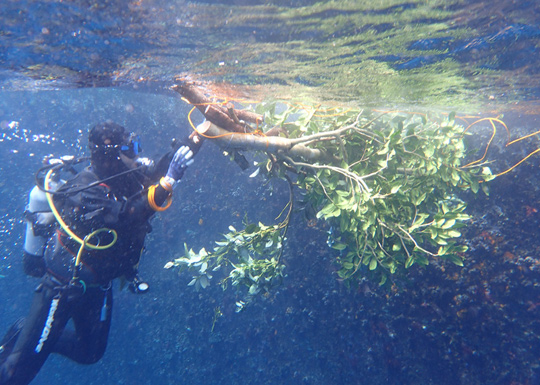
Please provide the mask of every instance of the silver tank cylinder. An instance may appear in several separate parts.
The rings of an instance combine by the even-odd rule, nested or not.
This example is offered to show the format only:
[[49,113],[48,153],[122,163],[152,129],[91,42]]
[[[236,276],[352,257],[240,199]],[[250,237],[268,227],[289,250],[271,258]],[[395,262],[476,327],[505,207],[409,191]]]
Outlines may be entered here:
[[47,201],[46,194],[36,186],[30,191],[27,209],[28,212],[36,214],[34,222],[28,219],[26,221],[26,231],[24,249],[29,254],[37,256],[42,256],[44,251],[45,245],[48,239],[45,237],[34,234],[33,228],[34,224],[45,226],[52,223],[55,219]]

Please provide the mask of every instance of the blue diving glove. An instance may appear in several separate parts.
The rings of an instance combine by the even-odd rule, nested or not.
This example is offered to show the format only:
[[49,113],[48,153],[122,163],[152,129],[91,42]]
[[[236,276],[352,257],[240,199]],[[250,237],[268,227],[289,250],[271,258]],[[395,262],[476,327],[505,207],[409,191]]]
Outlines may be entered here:
[[167,181],[172,185],[176,182],[181,179],[187,167],[193,163],[193,152],[188,146],[184,145],[178,149],[170,163],[166,177]]

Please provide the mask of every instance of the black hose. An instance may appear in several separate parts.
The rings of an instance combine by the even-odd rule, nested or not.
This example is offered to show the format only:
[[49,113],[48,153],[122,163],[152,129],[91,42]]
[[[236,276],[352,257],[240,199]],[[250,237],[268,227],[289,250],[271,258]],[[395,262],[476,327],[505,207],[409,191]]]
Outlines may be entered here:
[[36,172],[35,177],[36,184],[40,190],[53,195],[69,195],[78,193],[85,190],[90,189],[101,184],[122,176],[135,172],[139,171],[147,166],[142,165],[133,169],[127,170],[106,178],[93,182],[88,185],[76,188],[69,189],[57,191],[53,190],[47,190],[44,186],[43,178],[40,178],[40,174],[47,171],[47,172],[52,169],[56,171],[64,168],[71,167],[74,165],[82,162],[88,160],[88,158],[80,158],[68,163],[50,164],[45,166],[41,168]]

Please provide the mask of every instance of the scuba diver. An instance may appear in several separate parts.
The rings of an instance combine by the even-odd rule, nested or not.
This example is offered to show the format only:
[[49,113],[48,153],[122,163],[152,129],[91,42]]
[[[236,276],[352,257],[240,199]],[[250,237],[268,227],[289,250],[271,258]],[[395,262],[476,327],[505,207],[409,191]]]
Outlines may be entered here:
[[[133,293],[148,292],[149,285],[139,278],[137,267],[144,245],[145,236],[151,231],[149,220],[158,211],[165,211],[172,202],[173,187],[181,178],[202,144],[201,138],[194,134],[185,144],[178,145],[155,164],[147,158],[139,158],[140,148],[138,136],[129,133],[120,125],[110,122],[95,125],[89,132],[90,166],[79,172],[75,168],[81,160],[71,158],[53,159],[36,174],[37,186],[31,191],[26,213],[27,225],[23,266],[26,273],[40,278],[28,316],[14,323],[0,342],[0,385],[31,383],[50,353],[58,353],[84,365],[97,362],[104,354],[109,333],[113,301],[111,280],[123,277]],[[69,319],[73,320],[74,329],[65,327]]]

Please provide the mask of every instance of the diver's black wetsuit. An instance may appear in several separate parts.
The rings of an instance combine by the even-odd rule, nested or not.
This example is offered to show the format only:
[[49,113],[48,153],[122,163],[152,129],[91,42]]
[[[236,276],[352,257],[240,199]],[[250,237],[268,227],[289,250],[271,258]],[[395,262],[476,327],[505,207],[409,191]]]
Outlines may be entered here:
[[[84,250],[78,276],[82,282],[75,287],[68,286],[73,276],[74,258],[81,246],[66,235],[60,225],[55,229],[48,241],[44,255],[47,270],[36,290],[30,312],[10,354],[0,367],[0,385],[28,384],[38,372],[50,353],[59,353],[77,362],[85,364],[95,363],[103,356],[107,343],[113,302],[111,284],[112,279],[124,276],[130,279],[134,277],[146,235],[150,230],[149,219],[155,212],[150,206],[146,195],[147,187],[156,182],[156,178],[148,178],[138,172],[129,174],[74,194],[68,192],[93,183],[99,179],[90,169],[84,169],[60,189],[68,194],[56,194],[54,201],[68,227],[81,238],[100,228],[114,229],[118,234],[117,242],[105,250]],[[93,244],[109,244],[113,237],[106,231],[88,240]],[[168,192],[163,189],[156,188],[155,203],[161,206],[168,196]],[[74,321],[75,330],[64,329],[70,317]]]

